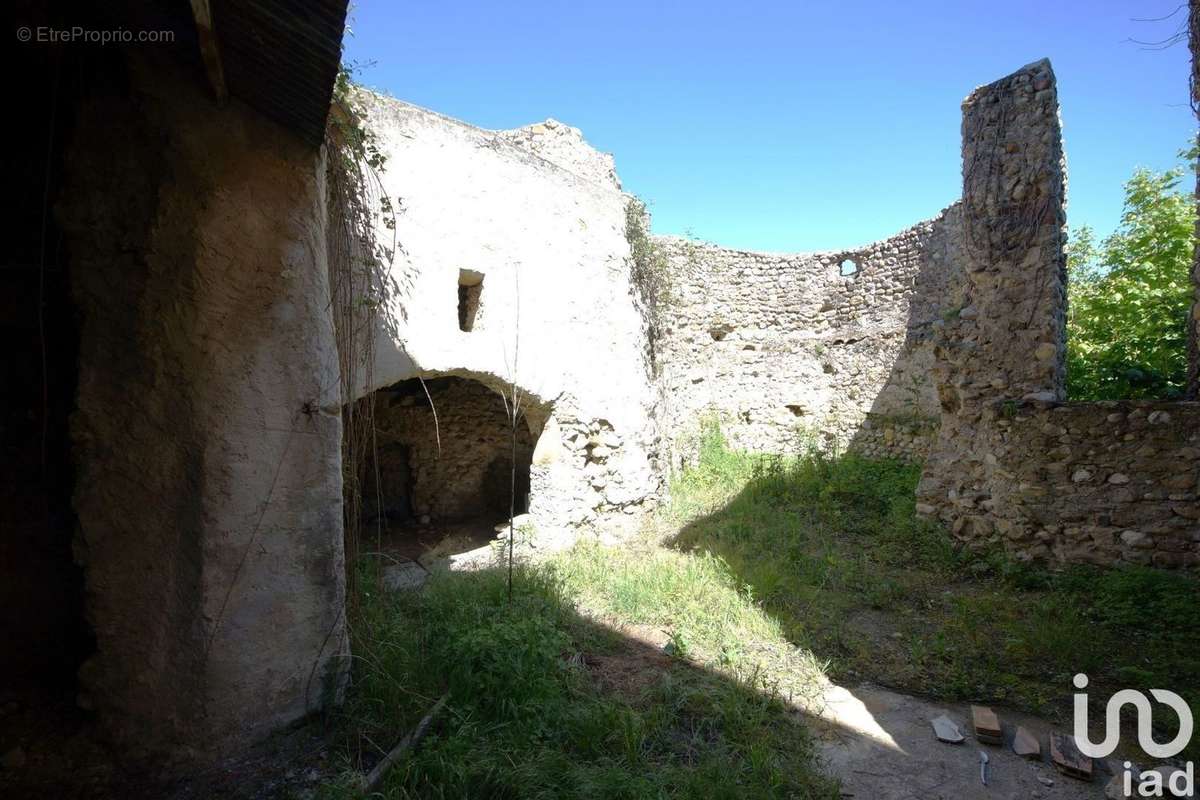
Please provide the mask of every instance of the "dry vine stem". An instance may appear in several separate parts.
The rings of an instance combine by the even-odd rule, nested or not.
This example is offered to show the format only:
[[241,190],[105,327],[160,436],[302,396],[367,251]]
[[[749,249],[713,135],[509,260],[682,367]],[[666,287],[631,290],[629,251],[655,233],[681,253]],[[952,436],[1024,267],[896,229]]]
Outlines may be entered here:
[[376,790],[391,767],[404,755],[417,746],[435,717],[444,706],[449,696],[447,691],[420,721],[414,730],[403,738],[362,780],[361,785],[364,794],[370,794]]
[[512,364],[508,366],[506,354],[505,361],[509,376],[509,383],[505,392],[501,393],[510,425],[510,493],[508,539],[507,590],[509,603],[511,606],[513,593],[514,550],[516,536],[515,523],[517,425],[520,418],[522,397],[517,385],[517,373],[519,352],[520,300],[519,273],[514,267],[514,300],[515,304],[514,349]]
[[[394,238],[389,248],[378,242],[375,233],[376,212],[383,214],[383,224],[394,231],[394,210],[380,179],[369,132],[363,127],[361,115],[348,101],[348,82],[331,109],[331,120],[327,135],[327,171],[329,228],[328,260],[331,314],[334,324],[343,411],[343,474],[346,502],[344,508],[344,547],[347,566],[347,597],[355,597],[355,564],[362,534],[362,498],[367,468],[377,470],[373,393],[353,401],[358,391],[373,388],[376,336],[381,324],[381,313],[396,292],[387,272],[396,249]],[[378,474],[372,482],[379,492]]]

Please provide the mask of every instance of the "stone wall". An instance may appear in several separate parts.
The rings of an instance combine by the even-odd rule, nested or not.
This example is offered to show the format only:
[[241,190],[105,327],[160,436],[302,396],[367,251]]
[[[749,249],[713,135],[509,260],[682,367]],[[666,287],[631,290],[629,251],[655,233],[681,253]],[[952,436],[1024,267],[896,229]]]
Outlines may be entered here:
[[[656,498],[661,490],[654,394],[645,357],[646,325],[631,283],[632,254],[624,231],[628,197],[620,191],[610,157],[591,149],[576,129],[551,121],[513,131],[485,131],[401,101],[364,92],[358,98],[388,160],[382,179],[388,193],[402,209],[396,221],[396,237],[402,246],[391,265],[391,276],[399,289],[380,333],[378,353],[370,381],[359,394],[412,378],[465,377],[498,391],[515,382],[529,403],[538,453],[534,458],[530,511],[540,536],[602,524],[609,512],[633,512]],[[458,286],[463,273],[476,280],[478,307],[471,331],[459,329]],[[580,457],[576,439],[593,431],[610,433],[609,454],[592,460]]]
[[[704,416],[715,415],[734,444],[745,449],[780,451],[795,448],[802,431],[815,432],[873,455],[918,459],[926,453],[938,416],[937,394],[928,374],[933,362],[931,336],[935,323],[960,309],[960,209],[956,203],[934,218],[881,242],[852,250],[790,255],[738,251],[676,238],[656,239],[670,263],[669,297],[659,349],[664,425],[678,454],[686,458],[688,439]],[[855,265],[855,274],[843,275],[841,263],[848,260]]]
[[918,493],[918,511],[942,521],[957,538],[977,546],[1000,544],[1019,557],[1108,564],[1129,562],[1168,567],[1195,566],[1200,560],[1198,485],[1200,478],[1200,413],[1193,403],[1061,403],[1064,394],[1065,288],[1064,228],[1066,183],[1054,77],[1048,61],[1041,61],[973,92],[963,104],[963,263],[965,280],[962,310],[936,326],[934,374],[942,411],[939,435],[925,465]]
[[989,479],[977,485],[969,482],[951,488],[946,500],[953,506],[951,531],[959,538],[976,543],[983,532],[1024,558],[1095,564],[1133,563],[1175,568],[1198,566],[1200,557],[1200,403],[1129,401],[1067,404],[1027,401],[989,404],[977,429]]
[[218,109],[189,72],[178,71],[152,48],[140,48],[91,66],[74,137],[68,146],[62,198],[56,210],[71,261],[72,294],[80,316],[78,395],[71,426],[75,470],[76,556],[85,571],[87,616],[96,636],[96,652],[80,671],[81,698],[127,753],[201,758],[232,750],[319,707],[336,690],[345,664],[342,631],[343,589],[339,398],[326,266],[324,161],[322,157],[236,101]]

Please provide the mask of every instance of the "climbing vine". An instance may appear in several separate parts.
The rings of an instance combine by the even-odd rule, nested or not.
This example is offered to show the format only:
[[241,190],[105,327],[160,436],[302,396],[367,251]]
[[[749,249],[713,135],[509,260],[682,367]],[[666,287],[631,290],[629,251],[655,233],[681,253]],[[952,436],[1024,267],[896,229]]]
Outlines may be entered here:
[[373,378],[378,333],[394,323],[394,315],[402,315],[401,288],[391,276],[391,264],[400,247],[396,239],[396,217],[399,210],[380,180],[387,159],[361,105],[350,67],[342,66],[336,80],[326,134],[327,177],[329,298],[336,342],[343,412],[344,541],[347,566],[348,598],[355,602],[355,564],[364,532],[362,514],[364,486],[379,486],[379,480],[367,480],[369,470],[376,470]]
[[625,234],[631,250],[631,279],[642,306],[647,328],[647,356],[652,375],[657,374],[657,345],[662,333],[664,309],[669,302],[671,283],[669,262],[665,254],[649,235],[648,213],[645,204],[637,197],[630,197],[626,205],[626,221]]

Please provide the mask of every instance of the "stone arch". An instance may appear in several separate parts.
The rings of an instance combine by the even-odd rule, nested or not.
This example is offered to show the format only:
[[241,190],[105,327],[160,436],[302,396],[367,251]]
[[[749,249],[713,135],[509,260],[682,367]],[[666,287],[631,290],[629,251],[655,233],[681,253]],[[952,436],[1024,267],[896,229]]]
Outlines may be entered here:
[[494,536],[496,527],[507,522],[511,490],[517,515],[529,510],[535,445],[549,416],[549,405],[518,388],[522,400],[514,443],[507,402],[512,392],[493,376],[462,371],[414,376],[382,388],[374,394],[375,442],[373,453],[365,459],[362,479],[364,520],[368,530],[380,531],[403,555],[418,558],[431,549],[459,552],[486,544]]

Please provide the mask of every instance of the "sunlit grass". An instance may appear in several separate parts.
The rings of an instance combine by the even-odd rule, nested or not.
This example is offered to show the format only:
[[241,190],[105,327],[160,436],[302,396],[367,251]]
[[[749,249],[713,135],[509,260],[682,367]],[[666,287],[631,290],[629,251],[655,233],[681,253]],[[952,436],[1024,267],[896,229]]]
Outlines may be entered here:
[[[1195,704],[1200,678],[1200,599],[1194,579],[1147,569],[1049,571],[1014,562],[999,553],[960,553],[943,530],[916,518],[914,494],[919,467],[823,453],[808,446],[786,457],[736,453],[711,425],[700,440],[700,461],[673,481],[672,498],[643,538],[618,547],[584,542],[538,566],[519,566],[511,605],[502,571],[437,574],[422,593],[383,594],[372,569],[364,568],[361,603],[352,622],[354,662],[349,700],[336,721],[345,773],[322,789],[327,798],[355,797],[354,777],[401,737],[445,691],[451,700],[417,751],[394,767],[381,794],[389,798],[705,798],[836,797],[836,787],[818,769],[811,739],[792,708],[814,708],[830,676],[846,684],[866,680],[937,698],[998,703],[1052,715],[1068,713],[1073,672],[1088,671],[1099,698],[1106,687],[1173,688]],[[596,663],[619,664],[638,675],[618,686],[599,679]]]
[[340,718],[345,773],[323,787],[323,797],[357,797],[354,777],[407,731],[442,692],[450,692],[448,706],[416,752],[391,770],[382,793],[387,798],[703,798],[836,797],[836,786],[817,769],[810,737],[779,698],[729,674],[700,667],[682,653],[674,659],[659,657],[660,665],[628,692],[602,686],[589,669],[589,660],[604,656],[639,663],[635,653],[648,647],[576,612],[574,604],[590,601],[627,619],[680,627],[702,647],[742,632],[780,640],[778,629],[739,594],[714,559],[667,553],[636,570],[615,551],[584,545],[551,565],[517,569],[513,604],[508,603],[503,571],[438,574],[420,594],[381,594],[368,570],[361,613],[354,623],[354,684]]
[[669,640],[670,652],[766,691],[779,693],[795,705],[810,709],[815,708],[826,684],[822,667],[810,653],[789,643],[778,621],[762,609],[750,587],[740,582],[722,559],[703,552],[681,553],[643,542],[621,547],[583,543],[554,559],[549,566],[581,608],[608,624],[646,626],[662,632]]
[[785,457],[738,453],[726,447],[718,429],[709,425],[699,465],[672,483],[672,508],[663,518],[661,534],[682,551],[718,556],[792,641],[828,663],[831,678],[848,683],[866,680],[936,698],[993,702],[1069,720],[1073,673],[1087,671],[1101,699],[1105,689],[1169,687],[1200,703],[1200,588],[1191,576],[1138,567],[1108,570],[1075,566],[1059,571],[1013,561],[998,551],[957,551],[946,531],[915,516],[915,497],[919,466],[825,453],[808,445]]

